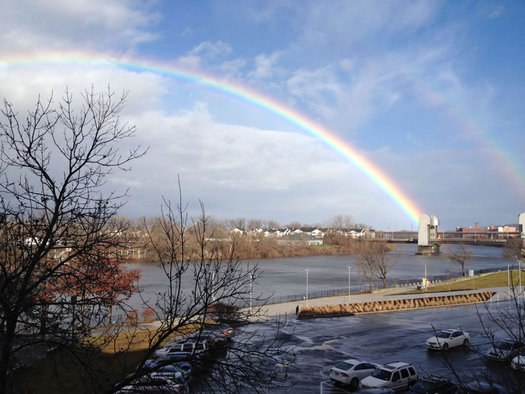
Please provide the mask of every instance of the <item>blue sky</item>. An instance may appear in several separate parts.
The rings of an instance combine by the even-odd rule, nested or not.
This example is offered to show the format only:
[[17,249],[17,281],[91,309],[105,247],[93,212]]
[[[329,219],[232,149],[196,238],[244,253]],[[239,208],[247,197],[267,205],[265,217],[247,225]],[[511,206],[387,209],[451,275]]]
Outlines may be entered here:
[[289,106],[337,134],[383,170],[425,213],[437,215],[444,230],[460,226],[514,223],[525,208],[525,144],[523,100],[525,96],[525,4],[520,1],[329,1],[131,1],[5,0],[0,18],[0,96],[13,102],[22,110],[34,102],[38,94],[61,93],[66,86],[77,93],[91,86],[130,91],[123,117],[138,127],[136,142],[150,147],[148,155],[127,174],[114,175],[109,187],[131,187],[131,197],[122,214],[157,216],[162,198],[176,196],[176,176],[181,176],[184,192],[193,210],[202,199],[209,214],[219,219],[236,217],[270,219],[286,224],[294,220],[307,224],[321,224],[342,213],[378,229],[409,229],[415,226],[395,203],[363,174],[322,143],[290,123],[248,103],[196,85],[150,73],[111,68],[57,64],[31,67],[10,65],[13,57],[31,58],[48,52],[68,60],[72,52],[105,56],[112,59],[152,61],[177,66],[231,80]]

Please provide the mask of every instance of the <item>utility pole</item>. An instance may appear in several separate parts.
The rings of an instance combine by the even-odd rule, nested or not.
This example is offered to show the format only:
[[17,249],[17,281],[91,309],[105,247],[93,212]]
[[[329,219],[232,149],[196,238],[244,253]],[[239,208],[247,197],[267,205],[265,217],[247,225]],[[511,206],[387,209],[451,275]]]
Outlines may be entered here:
[[348,268],[348,303],[350,303],[351,291],[351,268],[350,266],[346,267]]
[[308,289],[309,281],[309,268],[305,269],[306,275],[306,304],[308,307],[309,303],[309,287]]

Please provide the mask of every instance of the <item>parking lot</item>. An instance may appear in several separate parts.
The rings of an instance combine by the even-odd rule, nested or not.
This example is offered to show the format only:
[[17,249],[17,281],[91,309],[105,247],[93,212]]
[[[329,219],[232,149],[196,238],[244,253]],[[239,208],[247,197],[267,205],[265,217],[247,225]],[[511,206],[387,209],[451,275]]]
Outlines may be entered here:
[[[469,305],[446,308],[433,308],[399,312],[380,313],[325,319],[289,320],[281,330],[289,334],[288,344],[294,346],[296,357],[295,364],[290,370],[290,387],[277,388],[271,392],[279,393],[318,392],[328,393],[345,392],[330,385],[329,370],[338,362],[348,358],[357,358],[380,364],[395,361],[411,362],[421,376],[433,374],[448,377],[454,380],[451,366],[468,381],[484,372],[486,366],[479,353],[483,354],[490,345],[483,333],[478,315],[485,316],[484,306]],[[471,334],[471,349],[458,348],[445,352],[426,351],[425,340],[433,335],[433,327],[437,329],[448,328],[461,328]],[[501,373],[509,374],[513,379],[520,377],[508,367],[497,365],[489,365],[489,372],[502,380]],[[270,331],[275,329],[276,323],[267,322],[251,325],[250,330],[258,329]],[[505,302],[493,302],[489,307],[494,310],[507,307]]]

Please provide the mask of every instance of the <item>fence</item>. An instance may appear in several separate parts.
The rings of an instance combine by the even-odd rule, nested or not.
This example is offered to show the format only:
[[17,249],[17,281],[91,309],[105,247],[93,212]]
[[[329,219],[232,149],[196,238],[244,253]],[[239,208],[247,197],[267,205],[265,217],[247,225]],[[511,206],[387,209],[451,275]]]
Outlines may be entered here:
[[[253,305],[257,306],[265,304],[276,304],[304,300],[306,295],[303,293],[283,296],[270,297],[269,299],[261,300],[253,300]],[[348,287],[344,288],[341,288],[317,291],[308,291],[308,299],[328,297],[348,295]],[[392,280],[387,280],[387,287],[405,287],[413,285],[417,285],[421,283],[421,278],[410,278],[412,279]],[[428,278],[430,282],[437,282],[455,278],[457,277],[458,273],[448,273],[448,274],[429,276]],[[474,270],[475,275],[501,271],[506,270],[501,268],[487,268],[489,269]],[[369,285],[367,286],[351,286],[351,293],[357,293],[371,290]],[[512,270],[518,269],[518,265],[512,265],[508,268]],[[379,286],[374,286],[374,289],[379,289]]]

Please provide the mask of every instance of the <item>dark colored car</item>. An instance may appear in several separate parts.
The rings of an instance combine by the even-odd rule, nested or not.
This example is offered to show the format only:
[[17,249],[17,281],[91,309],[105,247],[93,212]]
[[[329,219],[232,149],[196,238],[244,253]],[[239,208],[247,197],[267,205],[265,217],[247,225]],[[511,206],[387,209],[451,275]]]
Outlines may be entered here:
[[229,325],[225,323],[205,323],[203,326],[204,329],[209,330],[216,330],[220,332],[225,335],[228,339],[231,339],[234,335],[234,329]]
[[180,370],[186,380],[186,381],[190,382],[192,378],[193,368],[191,363],[187,361],[179,361],[172,364]]
[[437,376],[430,376],[428,377],[420,377],[418,381],[413,385],[410,388],[406,393],[417,394],[452,394],[456,393],[457,387],[454,383],[444,378]]
[[121,394],[130,393],[153,393],[157,394],[164,393],[184,393],[184,388],[181,389],[180,385],[167,379],[160,377],[144,376],[134,381],[130,384],[123,387],[115,393]]
[[488,360],[505,362],[510,360],[519,354],[520,351],[525,348],[525,344],[520,341],[516,341],[512,339],[504,339],[506,340],[497,341],[492,344],[490,348],[486,353],[485,356]]
[[198,331],[192,334],[189,339],[200,341],[207,341],[209,346],[210,350],[213,350],[222,348],[227,344],[228,338],[223,333],[216,330],[201,330],[203,331]]

